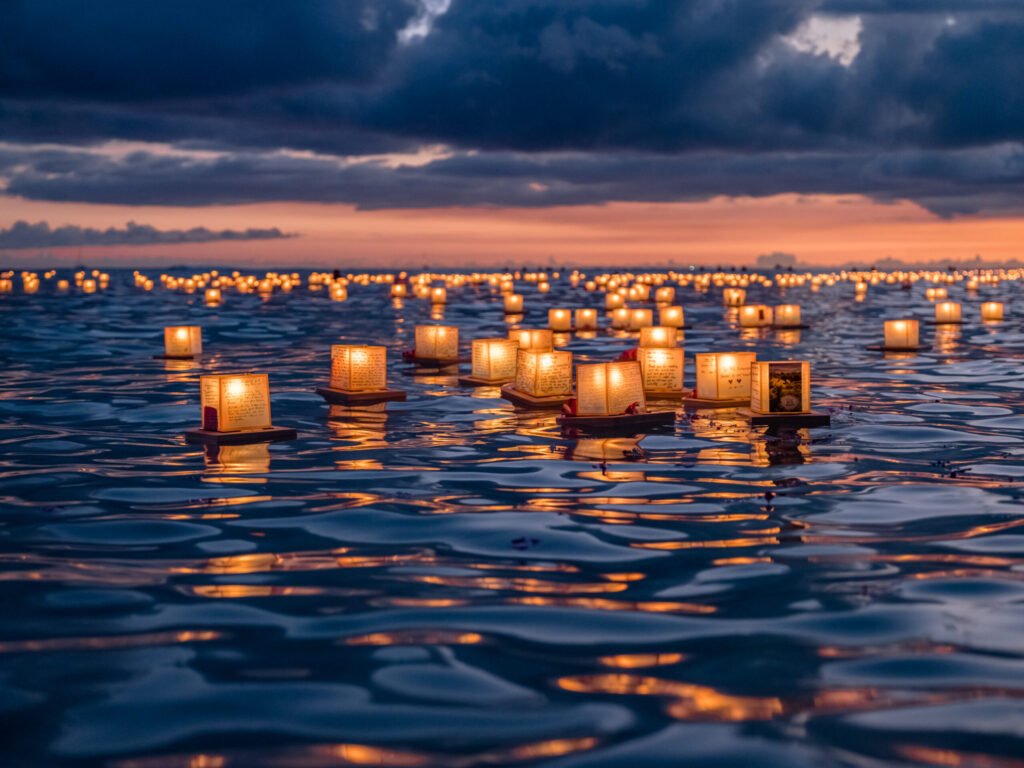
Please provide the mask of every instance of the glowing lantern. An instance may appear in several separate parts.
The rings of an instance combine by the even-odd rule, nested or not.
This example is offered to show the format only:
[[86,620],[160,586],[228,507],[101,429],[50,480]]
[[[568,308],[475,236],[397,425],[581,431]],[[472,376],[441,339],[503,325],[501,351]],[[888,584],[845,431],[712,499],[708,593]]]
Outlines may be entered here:
[[966,286],[966,290],[971,291],[975,291],[978,289],[979,281],[976,279],[972,278],[967,281]]
[[751,363],[750,394],[750,412],[763,414],[786,413],[806,413],[810,411],[810,392],[809,365],[808,361],[755,361]]
[[269,383],[267,374],[225,374],[221,375],[204,375],[200,377],[202,416],[202,428],[209,431],[222,432],[267,428],[271,426],[270,413]]
[[926,299],[932,301],[945,300],[948,295],[947,289],[943,287],[939,287],[937,288],[930,288],[926,289]]
[[[343,301],[347,299],[347,290],[343,284],[339,283],[332,283],[330,286],[330,298],[335,301]],[[260,290],[262,294],[264,291]]]
[[620,307],[612,311],[612,329],[626,329],[630,326],[631,313],[629,309],[625,307]]
[[446,304],[446,289],[443,287],[433,287],[430,292],[430,299],[432,304]]
[[458,349],[458,328],[453,326],[429,325],[416,325],[415,330],[415,356],[425,358],[449,359],[457,357]]
[[701,399],[718,400],[745,399],[750,397],[750,366],[756,359],[756,352],[737,352],[735,353],[697,353],[695,357],[696,367],[696,397]]
[[916,348],[919,343],[919,322],[915,320],[890,320],[884,322],[884,346],[888,349]]
[[630,315],[630,330],[638,330],[642,328],[653,326],[653,312],[649,309],[632,309]]
[[219,304],[222,298],[220,289],[216,288],[208,288],[205,293],[205,302],[208,304]]
[[597,284],[594,280],[589,280],[584,282],[584,289],[589,292],[597,291]]
[[504,310],[506,314],[520,314],[523,310],[523,296],[519,294],[506,294],[504,297]]
[[983,321],[1001,321],[1003,318],[1003,304],[1000,302],[986,302],[981,305],[981,317]]
[[549,309],[548,314],[549,324],[549,328],[554,331],[568,331],[572,330],[572,312],[568,309]]
[[[62,279],[57,282],[57,289],[62,292],[69,290],[70,285],[68,280]],[[152,286],[151,281],[146,281],[150,283],[150,289]]]
[[403,298],[407,296],[407,287],[405,283],[395,283],[391,285],[390,292],[390,296],[394,298]]
[[82,283],[82,288],[83,292],[88,293],[92,293],[96,292],[97,286],[95,279],[85,279]]
[[514,285],[513,281],[509,280],[502,280],[499,288],[501,293],[512,293],[514,290]]
[[165,346],[165,357],[193,357],[202,354],[202,339],[200,326],[185,326],[164,328]]
[[386,389],[386,348],[382,346],[344,345],[331,345],[331,370],[330,387],[350,391],[370,391]]
[[643,378],[643,387],[645,391],[655,393],[670,393],[679,394],[683,387],[684,350],[677,347],[667,348],[641,347],[637,354],[637,359],[640,364]]
[[0,293],[9,293],[13,291],[13,281],[4,277],[3,279],[0,279]]
[[553,332],[549,329],[515,329],[509,331],[509,339],[513,340],[517,342],[520,350],[525,350],[548,351],[553,349]]
[[960,303],[949,301],[940,302],[935,305],[935,322],[938,324],[958,324],[962,322],[961,313],[961,307]]
[[504,382],[513,380],[516,375],[518,344],[513,339],[475,339],[472,343],[472,377],[489,382]]
[[550,284],[546,281],[542,281],[538,283],[537,290],[541,293],[547,293],[550,289]]
[[785,304],[774,307],[774,324],[783,327],[795,327],[801,325],[801,307],[797,304]]
[[517,366],[514,389],[534,397],[553,397],[571,394],[572,384],[572,353],[567,351],[540,351],[520,349],[517,354]]
[[862,296],[867,293],[868,285],[866,282],[862,281],[858,281],[855,285],[855,295]]
[[655,295],[655,302],[661,304],[669,304],[675,299],[675,288],[668,286],[657,288]]
[[632,406],[636,406],[636,413],[642,413],[646,411],[643,381],[639,363],[635,361],[577,365],[576,412],[578,416],[611,415],[623,414]]
[[659,309],[659,325],[667,327],[680,328],[684,326],[684,309],[680,306],[668,306]]
[[746,296],[746,291],[739,288],[725,288],[723,291],[723,299],[725,306],[734,307],[738,307],[744,304]]
[[653,326],[640,329],[639,348],[669,348],[676,347],[676,329],[660,326]]
[[764,327],[772,324],[773,316],[772,309],[765,305],[745,305],[739,308],[739,323],[741,327]]
[[611,293],[606,294],[605,301],[606,310],[613,310],[624,307],[625,301],[623,296],[617,293]]
[[585,330],[597,330],[598,326],[598,314],[596,309],[588,308],[575,309],[575,326],[578,331]]

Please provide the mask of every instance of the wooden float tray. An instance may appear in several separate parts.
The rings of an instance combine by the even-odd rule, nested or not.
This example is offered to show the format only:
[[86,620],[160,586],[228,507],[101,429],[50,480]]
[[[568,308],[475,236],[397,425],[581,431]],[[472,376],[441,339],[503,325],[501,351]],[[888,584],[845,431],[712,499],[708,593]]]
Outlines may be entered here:
[[772,324],[770,327],[774,330],[788,330],[807,329],[811,327],[809,324],[804,324],[799,324],[790,325]]
[[203,354],[191,355],[173,355],[159,354],[157,355],[152,355],[153,359],[176,360],[196,360],[201,358]]
[[739,415],[750,419],[752,425],[808,427],[830,426],[830,414],[812,411],[799,413],[780,413],[770,414],[754,413],[748,408],[739,408],[737,411]]
[[556,422],[564,428],[574,428],[586,431],[616,431],[648,428],[656,426],[674,424],[676,417],[676,411],[657,411],[637,414],[623,414],[608,416],[575,416],[561,415],[556,418]]
[[686,397],[685,393],[682,399],[683,407],[689,409],[717,409],[736,408],[749,406],[750,402],[750,398],[715,399],[707,398],[699,398],[691,395]]
[[499,387],[511,382],[507,380],[490,381],[469,375],[458,377],[458,383],[463,386],[475,387],[492,386]]
[[548,397],[535,397],[519,391],[509,382],[501,386],[501,397],[520,407],[528,409],[558,409],[572,398],[572,394]]
[[964,325],[965,321],[962,320],[958,321],[946,321],[924,320],[924,324],[928,326],[958,325]]
[[217,445],[238,445],[292,440],[298,438],[296,429],[271,426],[266,428],[229,432],[222,432],[207,430],[199,428],[187,429],[185,433],[186,442],[194,444]]
[[362,404],[367,405],[391,401],[406,401],[406,391],[389,389],[370,391],[352,391],[329,387],[314,390],[330,404],[347,405],[357,405]]
[[882,345],[870,345],[865,348],[870,351],[899,352],[911,352],[920,351],[928,348],[927,345],[919,345],[903,347],[890,347]]

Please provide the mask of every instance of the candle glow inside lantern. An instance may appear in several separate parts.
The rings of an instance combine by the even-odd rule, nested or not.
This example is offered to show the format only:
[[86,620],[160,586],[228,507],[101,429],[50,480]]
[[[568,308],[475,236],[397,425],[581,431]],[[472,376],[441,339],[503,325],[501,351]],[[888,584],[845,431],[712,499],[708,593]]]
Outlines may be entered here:
[[431,289],[430,294],[431,304],[445,304],[447,300],[446,289],[439,286]]
[[269,382],[267,374],[222,374],[200,376],[201,405],[202,409],[202,429],[215,432],[227,432],[269,428],[271,424],[270,413]]
[[731,307],[739,307],[744,304],[746,296],[746,291],[739,288],[725,288],[723,291],[723,300],[725,305]]
[[750,397],[750,375],[751,365],[756,359],[756,352],[731,352],[729,353],[697,353],[695,357],[696,367],[696,397],[702,399],[716,400],[743,399]]
[[405,283],[393,283],[390,288],[390,296],[394,298],[403,298],[407,296],[407,287]]
[[612,311],[612,329],[625,329],[629,327],[630,323],[631,314],[629,309],[625,307],[620,307]]
[[497,383],[511,381],[516,377],[518,343],[513,339],[476,339],[472,341],[472,377],[484,381]]
[[205,290],[205,302],[208,304],[216,304],[220,303],[222,296],[219,288],[210,288]]
[[519,294],[506,294],[504,297],[504,312],[507,314],[520,314],[523,310],[523,296]]
[[458,328],[453,326],[431,325],[416,325],[415,330],[415,357],[446,359],[445,358],[457,358],[458,348]]
[[981,317],[983,321],[1001,321],[1003,318],[1003,304],[1000,302],[986,302],[981,305]]
[[670,286],[664,286],[657,289],[655,293],[655,301],[659,304],[669,304],[675,299],[675,289]]
[[570,395],[572,387],[572,353],[568,351],[541,351],[520,349],[517,353],[517,362],[515,378],[515,390],[534,397],[553,397]]
[[948,295],[947,289],[943,287],[927,288],[926,291],[926,299],[930,301],[937,301],[946,299]]
[[626,361],[577,365],[576,414],[580,416],[605,416],[623,414],[631,407],[635,405],[637,414],[646,412],[646,402],[644,394],[643,378],[638,361]]
[[801,326],[801,307],[797,304],[786,304],[784,305],[777,305],[774,309],[774,324],[780,326]]
[[200,326],[183,326],[173,327],[164,328],[165,352],[165,357],[193,357],[202,354],[202,338]]
[[961,306],[958,302],[946,301],[935,304],[935,321],[937,324],[952,323],[959,323],[962,321],[961,310]]
[[682,306],[671,306],[667,307],[662,307],[659,311],[659,325],[668,327],[679,328],[683,327],[684,323],[684,311]]
[[606,309],[613,310],[624,307],[625,301],[623,296],[614,292],[606,293],[605,302]]
[[642,347],[638,350],[637,359],[640,364],[643,380],[643,389],[648,392],[655,393],[669,393],[678,394],[682,392],[683,382],[684,350],[678,347],[666,348]]
[[751,363],[750,384],[750,410],[754,413],[765,414],[788,413],[808,413],[810,409],[810,390],[809,361],[755,361]]
[[914,348],[919,345],[919,322],[915,320],[889,320],[884,322],[884,347],[888,349],[897,349]]
[[549,328],[554,331],[568,331],[572,330],[572,323],[573,315],[570,309],[553,308],[548,310]]
[[649,309],[638,309],[631,310],[630,315],[630,330],[639,330],[653,325],[653,312]]
[[672,348],[677,346],[676,335],[676,329],[662,326],[651,326],[640,329],[640,333],[638,346],[641,348]]
[[331,345],[332,361],[330,387],[348,391],[376,391],[386,389],[386,348],[382,346],[348,345]]
[[509,331],[509,339],[517,342],[520,350],[551,351],[554,347],[553,331],[549,329],[514,329]]
[[598,330],[598,314],[596,309],[588,308],[575,309],[575,325],[577,330]]
[[740,307],[739,312],[739,323],[741,327],[764,327],[772,324],[773,320],[772,308],[765,305],[745,305]]

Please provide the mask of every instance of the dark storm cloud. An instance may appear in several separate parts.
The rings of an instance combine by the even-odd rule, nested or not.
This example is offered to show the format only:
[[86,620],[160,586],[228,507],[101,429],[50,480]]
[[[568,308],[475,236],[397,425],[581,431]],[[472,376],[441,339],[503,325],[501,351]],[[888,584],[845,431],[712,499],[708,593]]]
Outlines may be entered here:
[[31,224],[25,221],[18,221],[8,229],[0,229],[0,248],[12,250],[34,248],[77,246],[95,246],[200,243],[229,240],[261,240],[293,237],[276,228],[215,231],[202,227],[185,230],[160,230],[148,225],[128,222],[124,229],[110,228],[103,230],[73,226],[64,226],[51,229],[50,225],[44,221]]
[[[596,203],[612,200],[691,200],[716,195],[833,192],[864,193],[880,200],[913,199],[942,215],[1023,206],[1016,146],[1024,137],[1024,3],[998,0],[493,0],[454,0],[426,37],[404,45],[399,31],[424,12],[425,0],[360,0],[287,4],[236,0],[165,5],[123,0],[89,6],[64,0],[17,0],[0,25],[0,139],[8,143],[7,191],[27,198],[122,204],[198,205],[279,200],[342,201],[368,208],[452,205],[541,205]],[[786,42],[812,13],[860,13],[859,53],[848,67],[817,49]],[[46,156],[12,142],[86,146],[113,139],[217,150],[219,156],[193,158],[146,152],[120,158],[80,150]],[[449,145],[456,156],[416,169],[276,152],[285,149],[349,156],[410,151],[429,142]]]

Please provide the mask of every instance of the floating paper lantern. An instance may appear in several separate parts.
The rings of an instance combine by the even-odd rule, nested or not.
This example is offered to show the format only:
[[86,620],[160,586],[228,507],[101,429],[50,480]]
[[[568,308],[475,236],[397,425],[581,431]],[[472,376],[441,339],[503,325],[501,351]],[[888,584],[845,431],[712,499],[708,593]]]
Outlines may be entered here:
[[640,333],[638,346],[641,348],[669,348],[676,347],[676,329],[662,326],[652,326],[639,329]]
[[165,357],[193,357],[202,354],[202,339],[200,326],[183,326],[164,328],[165,346]]
[[430,292],[430,299],[432,304],[445,304],[447,299],[445,287],[433,287]]
[[958,324],[962,322],[961,313],[961,307],[960,303],[949,301],[940,302],[935,305],[935,322],[939,324]]
[[810,395],[809,363],[805,361],[753,361],[751,365],[750,394],[750,412],[762,414],[791,413],[806,413],[810,411]]
[[472,343],[472,377],[484,381],[497,383],[510,381],[514,379],[516,374],[518,343],[511,339],[475,339]]
[[631,313],[629,309],[625,307],[620,307],[612,311],[611,323],[613,329],[627,329],[630,324]]
[[773,316],[772,309],[766,305],[745,305],[740,307],[739,312],[739,323],[741,327],[763,327],[771,325],[773,320]]
[[554,331],[568,331],[572,330],[572,322],[573,316],[571,310],[567,309],[549,309],[548,314],[549,324],[549,328]]
[[646,402],[644,394],[643,379],[639,363],[634,361],[577,365],[576,416],[603,416],[623,414],[634,405],[636,414],[646,412]]
[[82,282],[82,288],[83,292],[88,293],[92,293],[96,292],[97,288],[97,282],[93,279],[87,279]]
[[205,302],[212,305],[220,303],[222,298],[221,292],[219,288],[208,288],[205,293]]
[[[339,283],[332,283],[330,286],[330,298],[335,301],[343,301],[347,299],[347,290],[343,284]],[[260,293],[265,293],[261,289]]]
[[613,310],[624,307],[625,301],[623,296],[617,293],[609,292],[605,298],[606,309]]
[[723,299],[725,306],[734,307],[738,307],[744,304],[746,296],[746,291],[739,288],[725,288],[723,291]]
[[1003,304],[1000,302],[986,302],[981,305],[981,317],[983,321],[1001,321],[1003,318]]
[[651,327],[653,324],[653,312],[649,309],[633,309],[630,313],[630,330],[639,330],[646,327]]
[[750,366],[756,359],[756,352],[731,352],[729,353],[697,353],[695,357],[696,367],[696,397],[702,399],[717,400],[744,399],[750,397]]
[[774,309],[774,324],[781,327],[793,327],[801,325],[801,307],[797,304],[786,304],[784,305],[777,305]]
[[948,295],[947,289],[943,287],[938,287],[934,288],[930,288],[926,289],[926,299],[932,301],[937,301],[946,299]]
[[415,357],[444,359],[457,357],[458,349],[458,328],[453,326],[431,325],[416,325],[415,330]]
[[520,349],[517,354],[517,367],[515,379],[515,389],[532,397],[553,397],[570,395],[572,387],[572,353],[567,351],[540,351]]
[[665,286],[657,289],[655,293],[655,302],[661,304],[669,304],[675,299],[675,289],[669,286]]
[[659,325],[668,327],[679,328],[684,327],[684,309],[680,306],[668,306],[659,309]]
[[538,292],[545,293],[549,292],[550,288],[550,284],[546,281],[539,281],[537,288]]
[[390,296],[394,298],[403,298],[407,296],[408,291],[405,283],[393,283],[390,288]]
[[549,351],[553,349],[553,332],[549,329],[515,329],[509,331],[509,339],[516,341],[520,350]]
[[884,347],[888,349],[895,349],[916,348],[919,344],[919,322],[915,320],[905,320],[890,320],[884,322]]
[[270,412],[269,383],[267,374],[224,374],[200,376],[202,416],[202,429],[216,432],[225,432],[267,428],[271,427]]
[[645,391],[655,393],[669,393],[678,394],[682,392],[683,382],[684,350],[678,347],[666,348],[642,347],[637,352],[637,359],[640,364],[643,378],[643,387]]
[[596,309],[588,308],[575,309],[575,326],[577,331],[588,330],[597,330],[598,326],[598,313]]
[[855,295],[862,296],[867,293],[868,285],[866,282],[862,281],[858,281],[855,285]]
[[[70,285],[68,280],[62,279],[57,282],[57,289],[62,292],[70,289]],[[146,281],[150,283],[150,289],[152,286],[152,281]]]
[[330,387],[350,391],[373,391],[386,389],[386,348],[382,346],[348,345],[331,345],[332,357]]
[[504,297],[504,310],[506,314],[520,314],[523,310],[523,296],[519,294],[506,294]]

